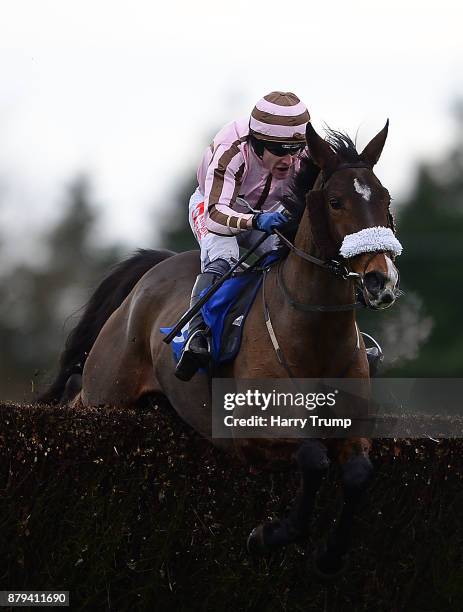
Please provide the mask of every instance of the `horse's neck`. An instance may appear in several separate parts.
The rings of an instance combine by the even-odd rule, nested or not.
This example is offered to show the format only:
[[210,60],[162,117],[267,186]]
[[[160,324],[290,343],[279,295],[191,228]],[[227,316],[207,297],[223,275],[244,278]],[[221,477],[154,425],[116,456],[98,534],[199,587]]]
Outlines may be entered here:
[[[331,305],[336,304],[346,304],[354,301],[354,291],[352,283],[348,282],[335,276],[331,273],[317,265],[305,260],[293,252],[290,252],[284,265],[283,275],[286,286],[291,290],[292,297],[298,301],[306,303]],[[309,218],[307,209],[305,209],[295,240],[295,246],[299,249],[316,257],[320,258],[315,245],[310,228]]]
[[[316,312],[303,312],[292,307],[284,298],[275,281],[274,290],[269,301],[270,311],[278,313],[277,322],[277,333],[284,341],[289,359],[293,364],[310,361],[312,354],[317,351],[316,359],[325,362],[320,364],[323,370],[330,367],[333,362],[333,355],[335,351],[337,365],[351,358],[353,346],[356,341],[357,334],[354,310],[324,313]],[[283,265],[282,274],[283,280],[292,299],[301,303],[315,305],[335,305],[348,304],[356,301],[353,284],[337,277],[313,263],[304,260],[291,251]],[[307,209],[306,208],[294,242],[297,247],[307,253],[320,257],[311,234]]]

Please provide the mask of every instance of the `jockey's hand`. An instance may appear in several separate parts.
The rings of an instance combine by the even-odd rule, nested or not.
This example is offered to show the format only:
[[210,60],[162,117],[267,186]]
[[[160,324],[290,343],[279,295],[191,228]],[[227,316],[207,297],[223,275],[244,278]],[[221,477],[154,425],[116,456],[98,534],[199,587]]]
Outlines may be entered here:
[[259,213],[254,216],[252,224],[254,228],[269,234],[275,229],[281,226],[286,224],[289,220],[287,216],[281,212],[270,212],[266,213]]

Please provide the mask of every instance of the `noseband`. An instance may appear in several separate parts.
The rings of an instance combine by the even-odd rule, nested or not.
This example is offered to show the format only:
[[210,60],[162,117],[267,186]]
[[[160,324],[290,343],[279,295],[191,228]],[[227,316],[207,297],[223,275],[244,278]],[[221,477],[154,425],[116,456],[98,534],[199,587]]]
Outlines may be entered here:
[[[285,245],[299,257],[324,269],[338,277],[344,280],[353,280],[361,287],[363,287],[363,274],[356,273],[351,271],[339,261],[334,259],[329,261],[322,260],[307,253],[296,247],[276,229],[275,233]],[[360,301],[347,304],[335,305],[320,305],[306,304],[295,301],[290,295],[282,277],[282,262],[279,262],[277,270],[277,281],[280,289],[287,302],[295,309],[305,312],[340,312],[365,307],[364,303]]]

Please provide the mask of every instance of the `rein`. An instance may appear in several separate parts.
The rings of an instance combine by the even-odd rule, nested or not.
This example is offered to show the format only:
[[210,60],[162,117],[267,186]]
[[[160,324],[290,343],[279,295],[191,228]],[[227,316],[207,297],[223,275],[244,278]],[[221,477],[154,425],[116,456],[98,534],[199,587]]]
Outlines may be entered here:
[[[291,368],[288,363],[280,346],[271,321],[269,307],[266,299],[265,286],[266,279],[270,268],[263,269],[262,298],[262,302],[264,318],[268,333],[278,361],[285,370],[290,379],[294,379],[296,378]],[[351,357],[342,372],[335,377],[339,378],[343,378],[353,362],[357,353],[360,348],[360,342],[357,324],[356,324],[356,342]],[[294,305],[303,306],[305,311],[305,305],[300,305],[290,300],[290,304],[295,307]],[[278,278],[280,274],[280,263],[277,270]],[[348,308],[343,309],[347,310]]]
[[[337,277],[348,281],[353,280],[362,287],[364,275],[351,271],[339,261],[335,259],[328,261],[318,258],[298,248],[279,231],[275,228],[274,232],[285,245],[297,256],[328,271]],[[296,301],[291,297],[283,279],[282,272],[284,261],[279,261],[277,268],[277,284],[285,299],[294,309],[304,312],[343,312],[365,307],[365,303],[358,301],[349,304],[325,305],[304,304]],[[265,291],[265,282],[269,268],[263,270],[262,301],[264,318],[271,342],[278,360],[290,378],[294,379],[295,377],[288,363],[280,346],[271,321],[269,308],[267,303]],[[324,186],[335,171],[355,167],[370,167],[363,163],[355,163],[353,164],[342,164],[327,177],[322,180]],[[357,340],[351,357],[346,367],[338,377],[343,377],[352,363],[359,348],[359,338],[357,325]],[[374,251],[372,258],[378,253]],[[369,261],[365,266],[367,269]]]
[[317,305],[300,303],[292,299],[285,284],[284,283],[282,275],[282,266],[280,261],[277,270],[277,282],[280,289],[287,302],[295,309],[304,312],[341,312],[355,309],[365,307],[364,303],[357,301],[353,303],[334,305]]
[[[324,269],[338,277],[344,280],[355,280],[361,287],[363,284],[363,275],[355,272],[349,271],[347,267],[337,260],[325,261],[307,253],[298,248],[277,230],[273,231],[287,247],[299,257]],[[304,312],[342,312],[366,307],[364,303],[358,300],[354,303],[335,305],[323,305],[306,304],[295,301],[290,295],[288,290],[283,280],[282,273],[283,262],[279,262],[277,270],[277,278],[278,286],[287,302],[295,309]],[[368,261],[365,268],[365,270],[368,265]]]
[[[274,232],[283,243],[294,253],[302,259],[316,265],[340,278],[344,280],[354,280],[362,289],[363,285],[363,275],[349,270],[345,265],[336,259],[328,261],[318,258],[298,248],[279,231],[275,228]],[[365,307],[366,304],[358,300],[350,304],[334,305],[316,305],[300,303],[292,299],[287,288],[284,283],[282,275],[282,266],[280,262],[277,271],[277,277],[278,285],[286,301],[295,309],[304,312],[340,312],[352,310]],[[371,170],[371,166],[363,162],[341,163],[332,171],[327,175],[323,175],[321,186],[323,188],[335,173],[342,170],[353,168],[366,168]],[[365,271],[368,266],[368,261],[365,267]],[[372,258],[378,253],[374,252]]]
[[319,266],[339,277],[345,280],[352,279],[360,279],[360,274],[350,271],[337,260],[334,259],[330,261],[322,260],[301,250],[288,240],[279,230],[275,229],[274,232],[285,245],[294,253],[304,260]]

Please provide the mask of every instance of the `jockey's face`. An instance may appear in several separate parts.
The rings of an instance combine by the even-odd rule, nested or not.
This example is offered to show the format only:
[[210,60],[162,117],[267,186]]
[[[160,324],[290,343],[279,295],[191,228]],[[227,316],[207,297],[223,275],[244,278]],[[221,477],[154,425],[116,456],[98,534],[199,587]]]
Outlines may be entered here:
[[294,155],[288,154],[282,157],[274,155],[271,152],[264,148],[262,159],[262,162],[265,168],[270,171],[273,177],[278,180],[287,178],[290,169],[296,160],[297,154]]

